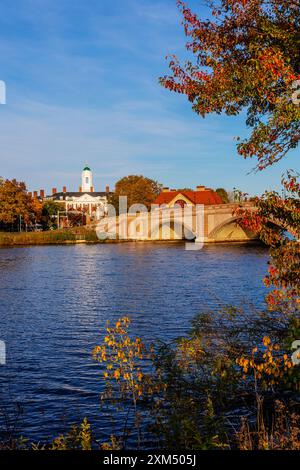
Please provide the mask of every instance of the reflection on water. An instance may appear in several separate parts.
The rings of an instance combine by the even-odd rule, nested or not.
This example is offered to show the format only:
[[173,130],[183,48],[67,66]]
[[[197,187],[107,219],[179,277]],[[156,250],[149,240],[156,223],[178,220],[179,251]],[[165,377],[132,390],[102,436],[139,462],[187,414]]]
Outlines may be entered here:
[[22,421],[22,434],[37,438],[55,435],[64,429],[65,425],[87,416],[105,434],[111,434],[111,422],[99,417],[99,394],[102,384],[99,366],[91,359],[91,350],[99,341],[101,329],[107,321],[128,314],[133,320],[132,332],[148,340],[160,339],[169,340],[187,331],[191,319],[200,311],[214,309],[226,304],[252,304],[259,307],[263,306],[264,289],[261,280],[266,271],[267,251],[261,246],[207,246],[201,251],[186,251],[183,244],[126,243],[117,245],[90,245],[35,247],[0,250],[0,339],[5,340],[7,347],[7,366],[0,366],[1,394],[1,404],[19,402],[24,410]]

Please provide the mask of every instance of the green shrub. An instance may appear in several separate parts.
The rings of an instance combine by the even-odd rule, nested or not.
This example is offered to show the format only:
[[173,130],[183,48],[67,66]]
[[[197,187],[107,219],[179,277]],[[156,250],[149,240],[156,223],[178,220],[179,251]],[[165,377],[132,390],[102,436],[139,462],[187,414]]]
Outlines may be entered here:
[[55,244],[73,242],[84,240],[88,242],[98,242],[97,234],[94,230],[83,227],[76,227],[78,228],[71,229],[57,230],[41,232],[0,232],[0,246],[34,245]]

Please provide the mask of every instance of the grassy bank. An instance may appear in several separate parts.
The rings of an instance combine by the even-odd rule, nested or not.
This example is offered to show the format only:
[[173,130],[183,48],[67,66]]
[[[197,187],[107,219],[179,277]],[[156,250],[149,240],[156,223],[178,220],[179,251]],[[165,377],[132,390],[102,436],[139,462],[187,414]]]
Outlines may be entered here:
[[95,230],[84,227],[78,227],[70,229],[39,232],[0,232],[0,246],[36,245],[57,244],[76,243],[82,241],[93,243],[94,242],[99,242]]
[[[0,232],[0,247],[13,246],[61,244],[84,243],[125,243],[129,242],[148,243],[167,243],[169,244],[184,243],[184,240],[167,240],[169,239],[161,240],[138,240],[131,239],[125,240],[117,238],[113,239],[99,240],[94,229],[83,227],[76,227],[78,228],[40,232]],[[256,240],[250,240],[248,241],[224,241],[209,243],[207,244],[261,244],[261,242]]]

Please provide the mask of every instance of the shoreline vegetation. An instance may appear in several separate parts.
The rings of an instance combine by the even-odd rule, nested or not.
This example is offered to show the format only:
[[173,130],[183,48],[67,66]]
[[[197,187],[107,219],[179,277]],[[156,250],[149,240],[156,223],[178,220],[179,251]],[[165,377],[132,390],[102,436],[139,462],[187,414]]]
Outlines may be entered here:
[[[132,240],[110,239],[102,240],[97,237],[97,233],[93,228],[85,227],[76,227],[76,228],[42,231],[44,232],[0,232],[0,247],[30,246],[74,244],[92,244],[115,243],[135,242],[144,243],[184,243],[186,240]],[[261,240],[252,240],[237,241],[231,241],[210,242],[207,244],[252,244],[261,244]]]
[[108,437],[85,415],[83,421],[75,423],[58,436],[45,441],[32,442],[18,431],[9,429],[3,433],[0,442],[0,450],[152,450],[162,449],[209,450],[300,450],[299,381],[299,369],[293,366],[289,346],[285,341],[290,331],[290,321],[280,313],[254,309],[246,306],[239,308],[228,306],[218,310],[204,311],[192,319],[189,331],[185,335],[170,342],[147,343],[131,334],[131,321],[129,317],[121,317],[114,323],[107,322],[101,329],[99,339],[92,352],[93,357],[99,366],[99,376],[102,386],[99,403],[99,415],[114,416],[120,426]]
[[0,247],[18,246],[35,245],[67,244],[86,243],[103,243],[103,241],[98,239],[97,235],[95,230],[82,227],[77,228],[56,230],[51,231],[51,230],[40,232],[0,232]]

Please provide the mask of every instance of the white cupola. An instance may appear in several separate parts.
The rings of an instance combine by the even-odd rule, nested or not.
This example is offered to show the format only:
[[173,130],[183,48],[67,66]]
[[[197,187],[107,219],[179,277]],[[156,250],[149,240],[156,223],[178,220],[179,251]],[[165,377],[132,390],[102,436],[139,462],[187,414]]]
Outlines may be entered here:
[[93,190],[92,173],[91,169],[87,166],[85,166],[82,172],[82,184],[81,189],[82,187],[82,192],[92,192]]

